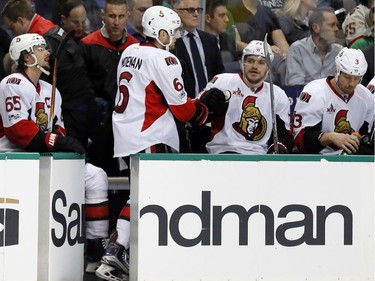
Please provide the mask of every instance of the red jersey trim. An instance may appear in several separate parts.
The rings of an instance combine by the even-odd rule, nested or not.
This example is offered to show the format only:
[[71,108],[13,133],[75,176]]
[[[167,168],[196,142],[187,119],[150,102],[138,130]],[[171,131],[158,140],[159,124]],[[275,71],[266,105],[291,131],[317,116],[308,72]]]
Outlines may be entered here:
[[331,79],[329,76],[326,80],[326,81],[328,85],[334,93],[337,96],[342,100],[347,103],[352,97],[354,95],[354,91],[351,93],[349,95],[347,100],[345,100],[343,96],[337,92],[333,86],[330,81]]
[[8,128],[4,128],[4,132],[7,138],[13,143],[21,147],[22,148],[26,148],[33,139],[35,136],[39,131],[39,129],[37,125],[33,121],[29,120],[22,120],[20,121],[14,125]]
[[129,221],[130,219],[130,205],[128,204],[126,204],[122,209],[119,215],[119,219],[123,219]]
[[94,220],[105,220],[109,219],[109,208],[108,201],[106,201],[99,204],[86,204],[85,207],[85,219],[93,221]]
[[301,130],[298,134],[295,139],[295,143],[300,153],[304,153],[305,152],[305,148],[303,139],[304,139],[305,130],[303,129],[301,129]]
[[160,90],[153,81],[145,88],[146,97],[145,95],[145,116],[143,125],[141,130],[142,132],[146,130],[157,120],[167,111],[167,106],[165,105],[164,98]]
[[175,117],[180,121],[183,122],[187,122],[190,120],[191,120],[195,113],[196,109],[196,108],[195,104],[193,100],[189,98],[187,98],[187,100],[185,104],[181,105],[169,105],[170,109]]

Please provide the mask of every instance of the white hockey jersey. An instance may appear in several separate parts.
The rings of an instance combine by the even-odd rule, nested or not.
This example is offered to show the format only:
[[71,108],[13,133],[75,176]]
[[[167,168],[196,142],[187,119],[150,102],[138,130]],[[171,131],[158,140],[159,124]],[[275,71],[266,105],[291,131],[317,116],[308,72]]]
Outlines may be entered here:
[[[46,133],[52,126],[48,125],[51,101],[52,85],[40,79],[37,87],[25,76],[20,73],[15,73],[6,77],[1,81],[0,88],[0,152],[20,151],[32,140],[39,128]],[[61,97],[59,91],[56,89],[54,114],[56,122],[53,124],[63,128],[64,127],[61,115]],[[33,121],[36,125],[26,122],[21,121],[29,120]],[[9,139],[13,139],[12,143]]]
[[[266,154],[269,144],[267,143],[271,136],[272,132],[272,119],[270,89],[270,84],[264,81],[261,86],[255,89],[250,89],[244,82],[241,74],[236,74],[226,73],[215,76],[208,84],[205,90],[212,88],[217,88],[223,91],[227,97],[230,96],[228,107],[224,120],[212,120],[212,130],[214,134],[212,141],[208,142],[206,146],[209,153],[215,154],[226,152],[233,152],[241,154]],[[285,128],[288,132],[290,128],[290,103],[284,91],[279,87],[274,84],[275,108],[275,112],[285,124]]]
[[113,115],[114,157],[120,157],[139,152],[156,144],[165,144],[179,151],[179,139],[174,116],[180,121],[185,122],[191,119],[195,112],[195,104],[186,94],[181,76],[182,70],[179,60],[171,53],[149,44],[133,44],[124,50],[119,62],[117,74],[119,87],[117,93]]
[[369,14],[370,9],[366,6],[361,4],[351,10],[346,16],[344,21],[342,25],[342,29],[344,30],[345,34],[346,43],[349,47],[357,40],[366,36],[370,36],[372,32],[371,33],[371,28]]
[[[375,102],[374,97],[367,88],[360,84],[355,88],[354,93],[345,97],[336,92],[330,82],[329,78],[312,81],[307,84],[302,91],[297,101],[295,108],[293,127],[293,132],[295,141],[301,152],[305,152],[305,144],[304,136],[306,128],[310,128],[315,126],[321,122],[321,133],[328,132],[334,132],[351,134],[353,132],[358,132],[366,121],[369,125],[368,133],[374,120],[374,108]],[[329,146],[320,151],[320,154],[340,154],[342,150]]]

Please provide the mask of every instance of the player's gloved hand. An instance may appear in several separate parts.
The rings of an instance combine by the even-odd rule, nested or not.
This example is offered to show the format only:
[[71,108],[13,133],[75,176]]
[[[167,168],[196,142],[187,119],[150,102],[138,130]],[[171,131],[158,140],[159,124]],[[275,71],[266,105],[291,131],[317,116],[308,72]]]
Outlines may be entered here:
[[68,136],[62,136],[57,134],[51,133],[47,133],[45,139],[45,140],[47,147],[53,151],[60,152],[74,152],[79,154],[83,154],[86,152],[84,147],[83,147],[79,141],[72,137]]
[[198,126],[202,126],[207,121],[208,113],[208,109],[206,105],[202,103],[198,100],[194,100],[195,102],[194,101],[196,109],[196,110],[193,116],[189,122],[193,125]]
[[54,133],[62,136],[66,136],[66,132],[65,129],[58,125],[55,125],[52,129],[52,133]]
[[[287,148],[283,143],[279,142],[278,141],[278,146],[279,154],[289,154],[289,152]],[[267,151],[267,154],[275,154],[275,147],[273,143],[272,145],[270,145]]]
[[212,88],[208,90],[202,93],[202,94],[199,98],[199,100],[207,106],[209,111],[216,115],[221,116],[222,116],[226,113],[227,107],[226,98],[224,92],[216,88]]
[[359,149],[353,154],[360,155],[374,155],[374,142],[373,138],[372,141],[369,135],[364,135],[361,137]]

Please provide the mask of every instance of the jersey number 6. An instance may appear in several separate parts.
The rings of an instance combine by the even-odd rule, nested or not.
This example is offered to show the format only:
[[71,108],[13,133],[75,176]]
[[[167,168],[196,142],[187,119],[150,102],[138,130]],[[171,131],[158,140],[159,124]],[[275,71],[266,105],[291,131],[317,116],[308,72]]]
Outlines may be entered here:
[[131,73],[127,72],[122,72],[124,73],[121,73],[119,81],[119,97],[115,107],[115,112],[118,113],[123,113],[125,110],[128,104],[129,98],[129,92],[128,87],[124,85],[120,85],[120,84],[122,80],[126,80],[127,83],[129,83],[133,76]]

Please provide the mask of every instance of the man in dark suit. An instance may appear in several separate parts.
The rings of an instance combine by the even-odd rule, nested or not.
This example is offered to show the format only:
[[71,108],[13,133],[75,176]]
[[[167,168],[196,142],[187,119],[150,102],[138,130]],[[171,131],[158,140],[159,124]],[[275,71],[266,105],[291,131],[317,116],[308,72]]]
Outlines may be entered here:
[[[223,65],[219,50],[215,36],[206,32],[197,29],[200,23],[200,17],[203,10],[201,6],[200,0],[174,0],[172,3],[174,9],[179,15],[182,21],[183,31],[180,38],[176,42],[174,53],[180,60],[183,70],[182,77],[184,81],[185,89],[189,97],[194,98],[198,96],[200,91],[206,86],[207,82],[213,78],[217,74],[223,72]],[[180,135],[181,148],[180,151],[184,152],[203,153],[207,153],[205,145],[210,139],[210,127],[205,127],[198,129],[188,128],[190,144],[187,144],[186,139],[184,127],[179,124],[181,134]],[[191,146],[191,149],[186,146]]]

